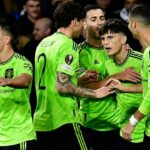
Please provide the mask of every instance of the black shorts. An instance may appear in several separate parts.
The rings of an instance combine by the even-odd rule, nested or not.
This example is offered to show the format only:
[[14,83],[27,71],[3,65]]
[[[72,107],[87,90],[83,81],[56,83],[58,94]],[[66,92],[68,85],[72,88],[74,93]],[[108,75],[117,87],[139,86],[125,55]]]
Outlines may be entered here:
[[15,145],[7,146],[0,146],[0,150],[37,150],[37,141],[36,140],[32,140],[30,141],[26,141]]
[[86,150],[90,149],[88,148],[85,140],[81,130],[80,129],[80,125],[76,123],[74,124],[67,124],[60,127],[59,128],[52,131],[42,132],[37,132],[37,141],[39,150],[61,150],[59,149],[66,150]]

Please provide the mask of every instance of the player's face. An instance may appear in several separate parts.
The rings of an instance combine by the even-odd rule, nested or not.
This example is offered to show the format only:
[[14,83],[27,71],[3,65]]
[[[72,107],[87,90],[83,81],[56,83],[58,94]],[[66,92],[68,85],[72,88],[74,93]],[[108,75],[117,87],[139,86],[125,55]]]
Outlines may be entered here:
[[4,32],[1,28],[0,26],[0,51],[2,51],[3,50],[5,45],[8,44],[8,40],[6,40],[7,36],[6,32]]
[[29,2],[28,0],[25,6],[27,13],[30,18],[39,18],[40,16],[40,10],[41,12],[40,7],[40,1],[29,0]]
[[86,17],[84,24],[84,29],[85,27],[86,33],[87,33],[89,37],[95,38],[99,38],[100,36],[99,37],[99,32],[101,27],[104,23],[105,21],[105,17],[103,11],[100,9],[94,9],[96,10],[91,10],[87,12]]
[[104,47],[105,48],[108,55],[109,56],[114,56],[120,53],[122,49],[122,45],[125,44],[125,36],[123,34],[119,33],[113,33],[109,32],[101,36],[102,43]]

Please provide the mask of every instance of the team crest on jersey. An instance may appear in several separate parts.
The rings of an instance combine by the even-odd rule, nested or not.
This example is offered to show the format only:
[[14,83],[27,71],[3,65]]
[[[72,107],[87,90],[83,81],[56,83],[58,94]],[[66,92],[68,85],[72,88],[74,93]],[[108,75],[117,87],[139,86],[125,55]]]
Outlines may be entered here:
[[13,68],[9,68],[11,69],[7,69],[5,73],[5,78],[13,78],[14,74],[14,72]]
[[69,65],[71,64],[73,60],[73,56],[69,54],[69,56],[68,54],[65,58],[65,62]]

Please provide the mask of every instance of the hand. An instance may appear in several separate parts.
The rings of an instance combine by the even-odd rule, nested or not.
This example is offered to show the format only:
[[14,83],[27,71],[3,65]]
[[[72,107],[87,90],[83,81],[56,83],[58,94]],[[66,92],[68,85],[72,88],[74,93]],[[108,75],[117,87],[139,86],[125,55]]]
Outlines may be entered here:
[[117,89],[121,91],[125,90],[124,89],[124,85],[118,80],[113,78],[111,78],[107,81],[106,81],[105,85],[110,87],[112,89]]
[[86,84],[91,82],[95,82],[98,81],[99,76],[98,72],[97,72],[94,70],[88,70],[84,72],[78,79],[79,84]]
[[115,93],[115,90],[112,89],[108,86],[104,86],[100,88],[96,90],[95,89],[96,98],[102,98],[111,94]]
[[118,80],[113,78],[111,78],[107,80],[105,84],[107,86],[111,86],[109,87],[113,86],[117,86],[117,85],[122,83]]
[[0,77],[0,78],[0,86],[5,86],[9,85],[9,80],[11,80],[6,78]]
[[130,141],[131,141],[131,135],[134,130],[135,126],[133,126],[129,123],[122,129],[123,137],[124,139]]
[[119,73],[119,79],[123,81],[130,81],[136,83],[140,82],[141,81],[141,77],[139,73],[135,72],[133,67],[130,67],[126,68],[123,72]]

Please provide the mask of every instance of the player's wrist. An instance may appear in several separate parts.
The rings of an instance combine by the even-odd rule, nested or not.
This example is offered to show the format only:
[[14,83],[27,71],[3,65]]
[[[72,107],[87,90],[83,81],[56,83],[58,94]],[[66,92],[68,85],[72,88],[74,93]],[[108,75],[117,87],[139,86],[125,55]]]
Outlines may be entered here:
[[129,120],[129,121],[132,126],[136,126],[136,124],[140,121],[138,120],[133,116],[135,115],[132,115]]
[[98,90],[93,90],[94,96],[94,98],[98,98],[97,91]]

